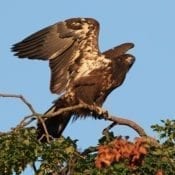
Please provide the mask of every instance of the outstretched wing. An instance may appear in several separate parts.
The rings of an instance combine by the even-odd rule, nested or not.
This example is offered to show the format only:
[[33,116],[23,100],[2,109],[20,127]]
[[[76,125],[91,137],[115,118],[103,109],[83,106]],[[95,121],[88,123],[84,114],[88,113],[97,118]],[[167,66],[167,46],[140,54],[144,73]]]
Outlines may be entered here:
[[104,54],[106,58],[110,58],[111,59],[116,58],[124,54],[130,49],[134,47],[134,44],[132,43],[126,43],[122,44],[106,51],[102,53]]
[[[51,85],[50,85],[52,93],[60,93],[64,92],[66,85],[71,78],[71,74],[76,71],[75,66],[76,68],[77,61],[84,50],[84,47],[90,47],[91,50],[98,50],[98,46],[97,41],[98,37],[99,25],[97,21],[93,19],[89,18],[73,18],[65,21],[57,23],[41,30],[33,34],[20,42],[12,46],[12,51],[17,52],[14,54],[20,58],[24,58],[45,60],[49,60],[51,71]],[[90,37],[91,41],[88,39]]]

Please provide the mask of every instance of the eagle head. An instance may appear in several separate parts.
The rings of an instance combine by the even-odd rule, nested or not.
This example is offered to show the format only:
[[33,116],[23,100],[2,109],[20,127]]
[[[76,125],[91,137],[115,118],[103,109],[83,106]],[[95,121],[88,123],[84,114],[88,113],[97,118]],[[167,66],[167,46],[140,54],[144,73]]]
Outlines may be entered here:
[[112,71],[112,75],[115,82],[116,87],[120,86],[123,82],[127,73],[132,66],[135,61],[135,57],[132,55],[128,54],[124,54],[117,57],[118,58],[113,58],[112,61],[113,63],[112,68],[113,66]]
[[83,29],[84,26],[88,27],[86,28],[89,29],[93,29],[97,30],[99,29],[99,25],[98,21],[94,20],[96,19],[90,18],[73,18],[65,20],[66,23],[69,28],[75,30]]
[[118,57],[113,59],[115,63],[114,64],[117,70],[118,69],[119,69],[127,71],[129,70],[135,61],[135,57],[133,55],[129,54],[124,54],[120,56],[118,56]]

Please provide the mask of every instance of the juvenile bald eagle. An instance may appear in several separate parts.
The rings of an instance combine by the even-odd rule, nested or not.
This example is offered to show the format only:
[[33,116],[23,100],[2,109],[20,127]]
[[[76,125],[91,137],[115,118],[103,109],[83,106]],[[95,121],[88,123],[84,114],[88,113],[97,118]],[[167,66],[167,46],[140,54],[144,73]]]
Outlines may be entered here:
[[[35,33],[18,43],[13,45],[12,49],[19,58],[24,58],[44,60],[49,60],[49,63],[51,71],[51,82],[50,86],[51,92],[61,95],[58,100],[56,100],[54,104],[46,113],[56,111],[61,108],[68,107],[80,104],[87,104],[95,107],[100,108],[109,94],[116,88],[122,84],[128,71],[131,67],[135,60],[134,56],[125,53],[130,49],[134,47],[134,44],[130,43],[125,43],[114,48],[101,53],[98,46],[99,24],[95,19],[89,18],[72,18],[52,25],[41,30]],[[66,112],[55,117],[46,119],[45,122],[48,132],[53,138],[58,138],[64,130],[72,115],[79,117],[84,117],[91,114],[90,112],[83,110],[77,110],[73,112]],[[39,138],[45,133],[42,125],[38,122],[38,136]]]

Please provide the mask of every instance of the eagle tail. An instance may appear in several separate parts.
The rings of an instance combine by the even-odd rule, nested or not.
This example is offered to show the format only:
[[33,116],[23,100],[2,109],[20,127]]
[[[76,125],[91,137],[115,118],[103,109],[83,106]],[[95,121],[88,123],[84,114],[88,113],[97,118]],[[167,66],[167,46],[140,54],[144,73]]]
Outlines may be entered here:
[[[59,138],[67,125],[71,117],[72,113],[73,112],[64,112],[62,113],[57,115],[53,117],[47,118],[44,122],[46,128],[49,135],[50,136],[53,138]],[[43,124],[39,121],[37,125],[37,139],[41,141],[42,142],[47,142],[47,140],[45,130]],[[47,114],[52,113],[57,111],[62,108],[67,107],[66,104],[63,99],[58,99],[55,104],[46,112],[44,113]]]

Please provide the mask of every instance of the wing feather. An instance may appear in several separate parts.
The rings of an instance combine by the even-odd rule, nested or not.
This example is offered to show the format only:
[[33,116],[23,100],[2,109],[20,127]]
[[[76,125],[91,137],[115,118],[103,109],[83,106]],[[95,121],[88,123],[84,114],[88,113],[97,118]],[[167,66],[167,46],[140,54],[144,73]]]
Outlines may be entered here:
[[12,47],[12,51],[16,52],[16,54],[14,54],[20,58],[24,58],[26,57],[30,59],[37,59],[46,60],[54,57],[51,56],[55,53],[57,53],[54,55],[58,56],[61,54],[72,45],[74,41],[73,39],[73,35],[66,38],[67,37],[63,38],[59,37],[60,33],[62,33],[61,29],[62,30],[64,30],[63,32],[65,33],[69,33],[69,34],[73,31],[70,29],[66,28],[64,22],[59,22],[59,23],[52,25],[33,34],[20,42],[16,44]]
[[119,56],[123,55],[124,54],[130,49],[134,47],[134,44],[132,43],[126,43],[122,44],[106,51],[102,53],[106,56],[104,57],[106,57],[111,59],[116,58]]
[[53,93],[55,93],[59,92],[60,93],[64,91],[67,83],[68,82],[70,77],[69,70],[71,65],[74,64],[75,64],[74,61],[76,59],[75,56],[75,52],[74,52],[76,45],[73,45],[61,55],[57,58],[50,60],[50,64],[49,64],[52,71],[51,72],[51,81],[50,88]]
[[[77,63],[76,59],[85,59],[83,57],[79,58],[79,56],[83,52],[85,46],[90,47],[98,51],[98,42],[97,44],[99,25],[96,20],[88,18],[84,19],[80,18],[73,18],[67,20],[63,22],[60,22],[45,28],[31,35],[17,44],[13,45],[12,50],[16,53],[14,54],[20,58],[24,58],[45,60],[49,60],[49,63],[51,71],[51,81],[50,88],[53,93],[61,93],[65,91],[68,82],[70,82],[72,77],[72,73],[76,71]],[[94,30],[93,37],[90,32],[90,30]],[[92,43],[88,43],[91,39]],[[81,47],[83,42],[84,47]],[[85,21],[86,25],[83,25]],[[75,70],[70,70],[73,68]]]

